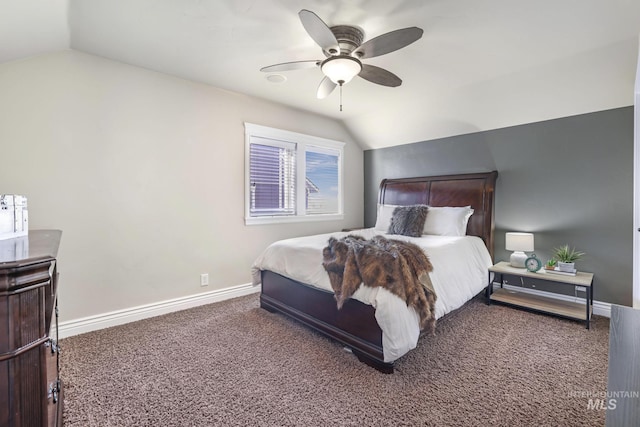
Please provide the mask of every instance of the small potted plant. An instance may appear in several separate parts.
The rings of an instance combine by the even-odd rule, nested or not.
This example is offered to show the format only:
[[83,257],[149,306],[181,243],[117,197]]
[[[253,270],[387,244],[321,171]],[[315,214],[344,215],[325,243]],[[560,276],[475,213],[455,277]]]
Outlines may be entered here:
[[557,262],[553,257],[546,262],[545,269],[548,270],[553,270],[555,269],[557,265]]
[[575,262],[581,259],[586,253],[578,251],[574,248],[572,248],[567,244],[553,249],[553,258],[557,260],[557,264],[558,270],[566,272],[575,272]]

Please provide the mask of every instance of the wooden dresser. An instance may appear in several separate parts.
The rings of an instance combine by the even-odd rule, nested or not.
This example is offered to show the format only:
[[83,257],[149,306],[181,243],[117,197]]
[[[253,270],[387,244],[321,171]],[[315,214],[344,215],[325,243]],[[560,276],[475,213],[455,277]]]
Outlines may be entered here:
[[57,230],[37,230],[28,232],[30,236],[0,241],[0,427],[62,426],[62,384],[59,377],[59,349],[57,343],[57,297],[58,279],[56,261],[61,232]]

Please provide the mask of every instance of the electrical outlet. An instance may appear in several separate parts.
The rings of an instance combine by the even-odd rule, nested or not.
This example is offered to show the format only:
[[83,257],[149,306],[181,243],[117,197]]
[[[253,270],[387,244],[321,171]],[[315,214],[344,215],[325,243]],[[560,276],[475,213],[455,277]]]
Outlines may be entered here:
[[200,277],[200,285],[204,287],[209,285],[209,274],[207,273],[203,273]]
[[582,286],[575,286],[575,291],[578,292],[586,292],[587,288]]

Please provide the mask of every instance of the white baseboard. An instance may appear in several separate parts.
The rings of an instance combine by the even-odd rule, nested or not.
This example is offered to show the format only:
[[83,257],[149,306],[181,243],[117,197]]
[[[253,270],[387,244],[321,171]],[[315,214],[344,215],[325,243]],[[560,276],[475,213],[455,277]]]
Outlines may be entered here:
[[[63,338],[123,324],[182,310],[225,300],[255,293],[260,292],[261,286],[255,286],[250,283],[236,286],[169,300],[129,308],[67,321],[60,322],[58,326],[59,338]],[[55,337],[55,327],[51,335]]]
[[[565,301],[576,302],[583,304],[586,304],[586,298],[575,297],[532,289],[509,285],[504,284],[504,288],[520,292],[533,294]],[[597,301],[593,301],[593,315],[599,315],[610,318],[611,316],[611,303]],[[493,285],[499,287],[499,283]]]
[[[236,286],[173,299],[110,312],[62,322],[59,323],[59,339],[119,325],[195,307],[255,293],[260,292],[261,287],[248,284]],[[514,286],[504,285],[504,288],[554,298],[561,300],[584,303],[586,299]],[[611,318],[611,304],[599,301],[593,301],[593,314]],[[55,328],[51,334],[55,337]]]

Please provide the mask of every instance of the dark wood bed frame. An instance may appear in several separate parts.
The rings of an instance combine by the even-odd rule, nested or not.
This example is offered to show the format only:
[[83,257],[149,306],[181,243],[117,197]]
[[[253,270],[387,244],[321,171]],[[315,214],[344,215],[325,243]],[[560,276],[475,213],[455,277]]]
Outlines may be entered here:
[[[270,271],[262,271],[262,288],[260,300],[261,307],[269,311],[282,313],[299,321],[350,348],[359,360],[385,373],[393,373],[394,364],[383,362],[382,332],[375,318],[375,311],[373,307],[353,299],[347,300],[342,309],[337,309],[333,293],[290,279]],[[467,235],[480,236],[485,243],[493,260],[494,234],[494,193],[497,171],[482,173],[395,179],[386,179],[381,182],[378,201],[381,204],[402,205],[425,204],[432,206],[471,206],[475,211],[468,222]]]

